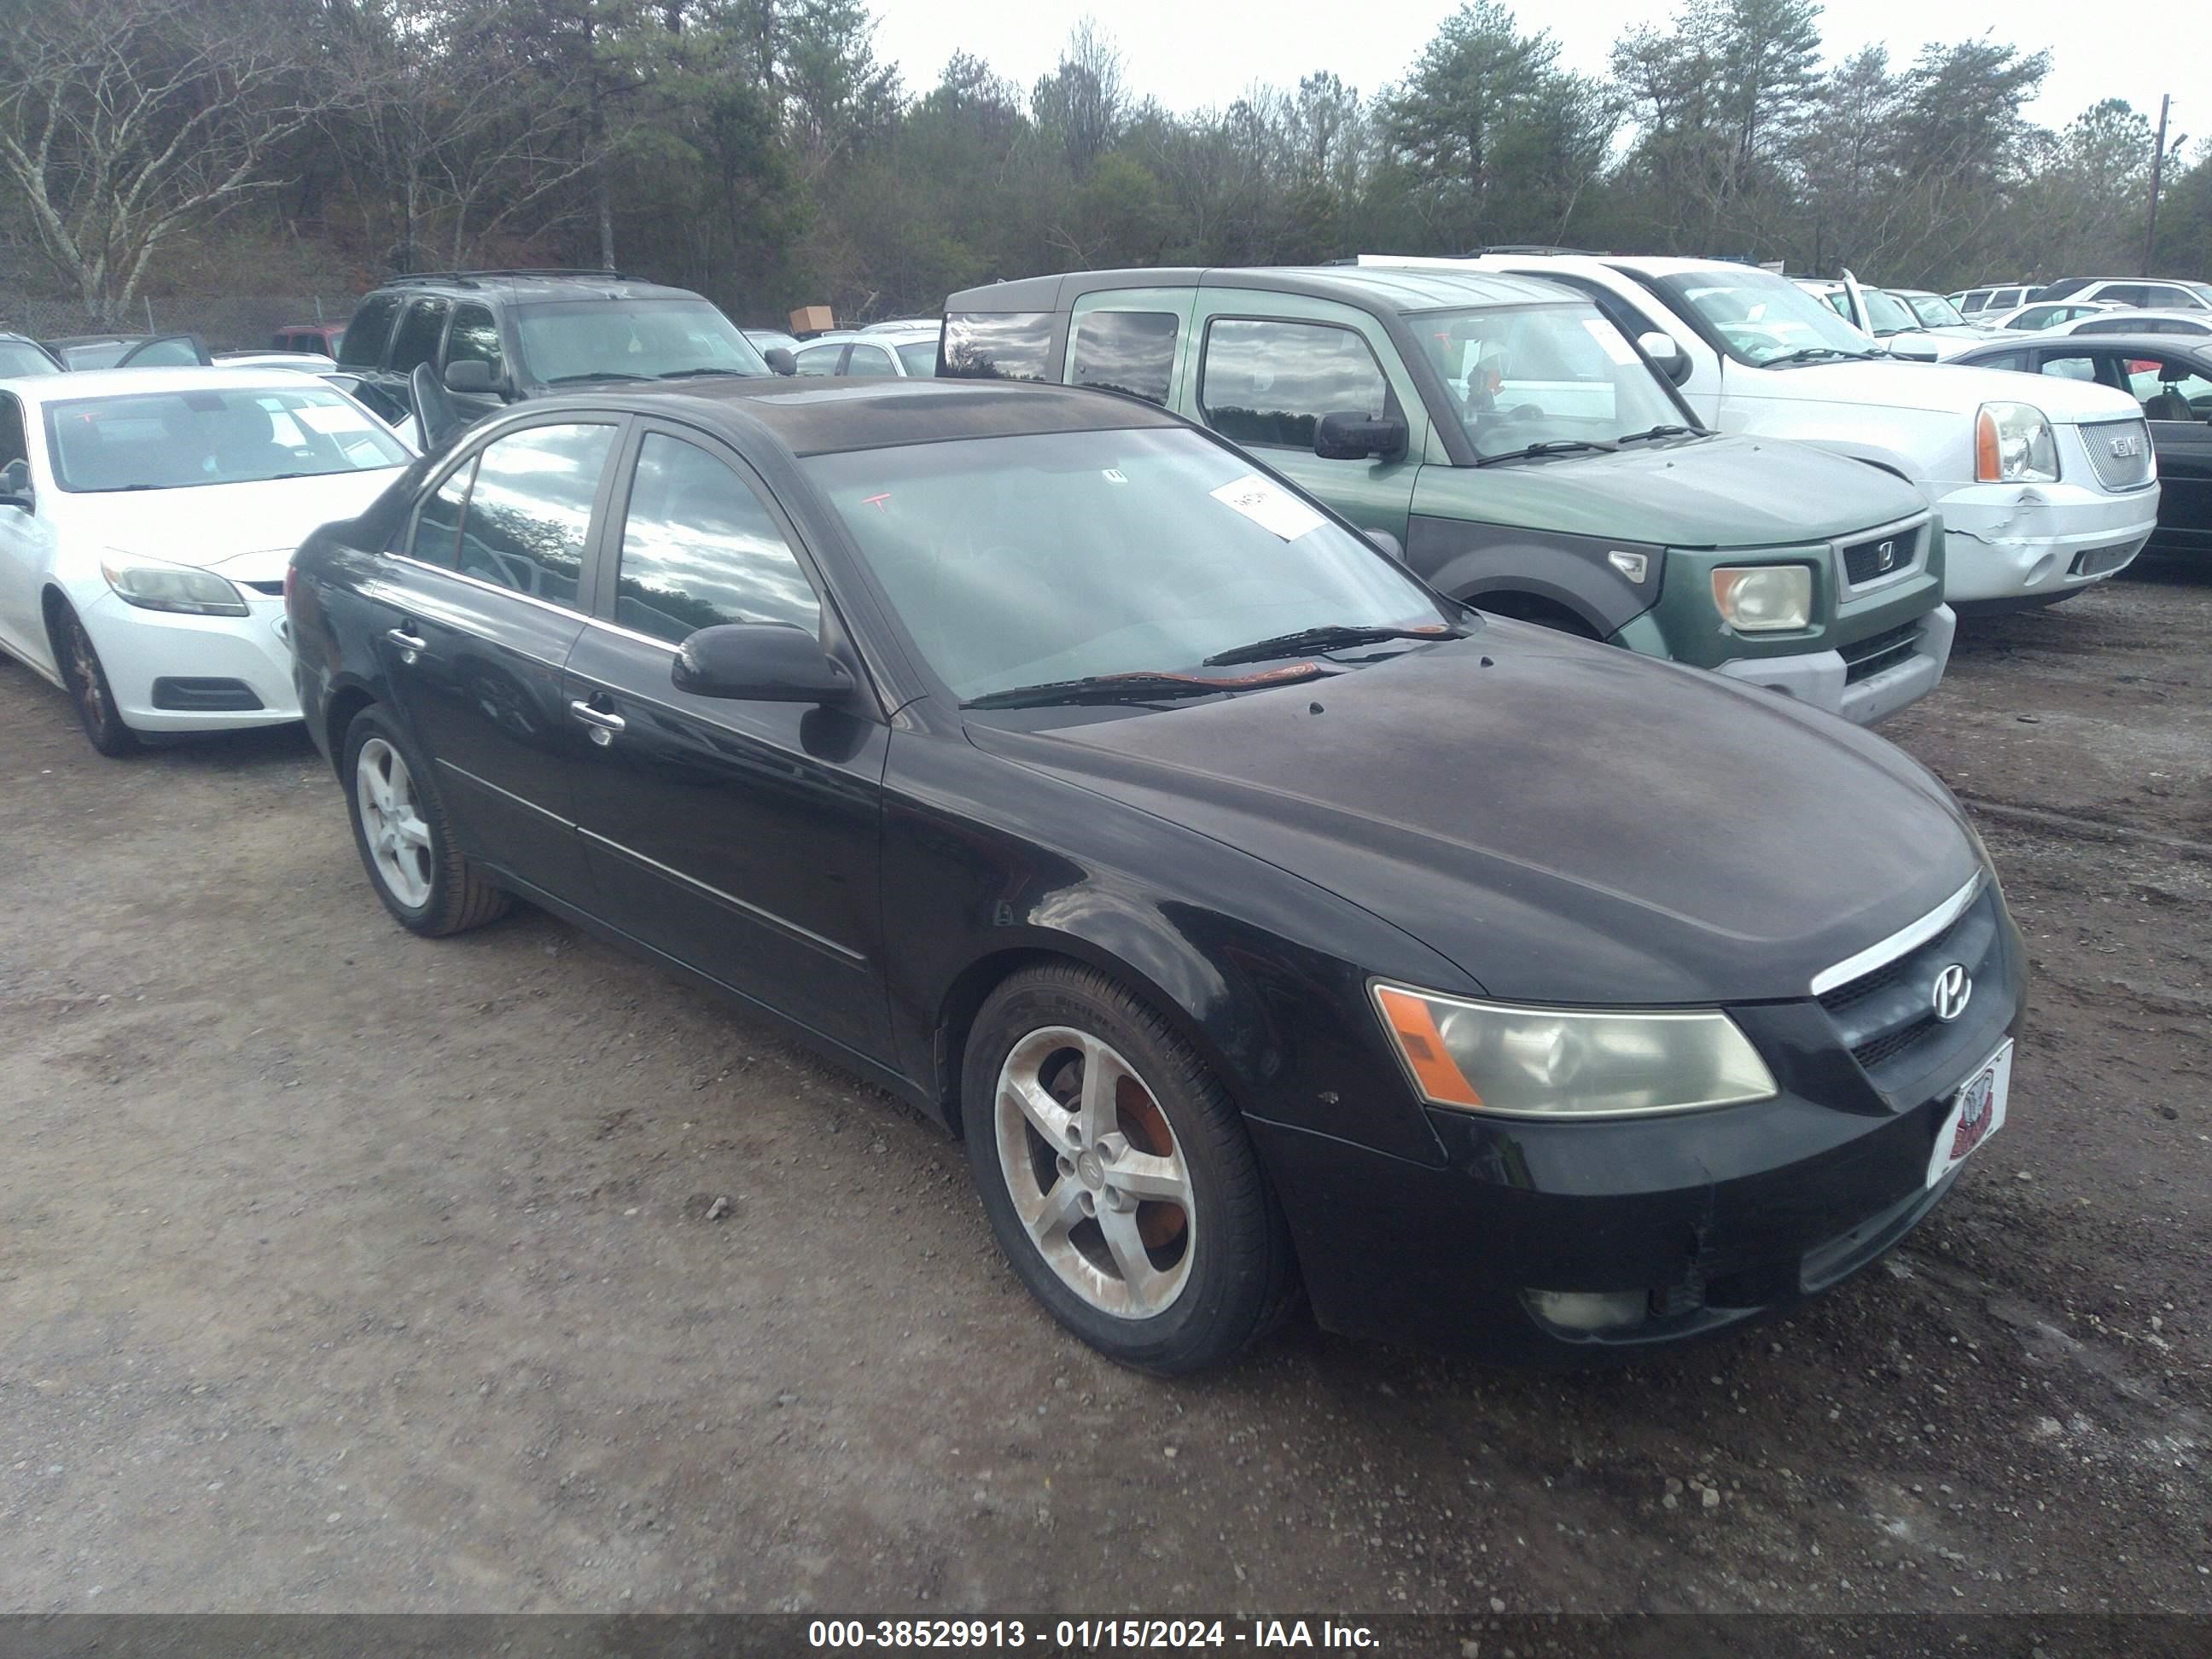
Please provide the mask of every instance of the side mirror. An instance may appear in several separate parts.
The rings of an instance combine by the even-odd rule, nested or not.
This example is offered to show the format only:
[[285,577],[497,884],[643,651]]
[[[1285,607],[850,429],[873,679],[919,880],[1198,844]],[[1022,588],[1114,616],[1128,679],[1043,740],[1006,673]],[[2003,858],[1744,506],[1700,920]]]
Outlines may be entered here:
[[1904,360],[1923,362],[1934,362],[1939,360],[1939,350],[1933,341],[1923,338],[1894,338],[1888,343],[1888,350],[1893,356]]
[[448,391],[466,395],[495,395],[501,391],[501,380],[489,363],[472,359],[449,362],[443,372],[442,383]]
[[1392,459],[1405,453],[1409,436],[1408,424],[1401,417],[1387,415],[1372,416],[1360,411],[1335,411],[1323,415],[1317,425],[1313,451],[1319,459],[1355,460],[1375,457]]
[[1638,345],[1670,381],[1679,386],[1687,378],[1692,365],[1688,355],[1670,333],[1654,330],[1638,335]]
[[695,631],[684,641],[672,669],[672,683],[677,689],[705,697],[817,704],[839,702],[854,688],[848,671],[825,653],[816,635],[789,623],[741,623],[714,625]]
[[27,459],[20,458],[10,461],[0,471],[0,506],[14,507],[27,513],[34,511],[34,496]]
[[769,347],[763,353],[764,359],[774,374],[782,376],[792,376],[797,374],[797,362],[794,354],[787,348]]
[[1367,539],[1378,549],[1395,561],[1403,562],[1405,558],[1404,548],[1399,539],[1393,533],[1384,531],[1370,529],[1364,532]]

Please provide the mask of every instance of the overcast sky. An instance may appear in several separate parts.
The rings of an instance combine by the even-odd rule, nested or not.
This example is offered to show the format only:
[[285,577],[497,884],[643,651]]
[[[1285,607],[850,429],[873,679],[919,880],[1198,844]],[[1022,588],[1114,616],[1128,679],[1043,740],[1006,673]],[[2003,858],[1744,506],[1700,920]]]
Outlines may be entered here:
[[[1366,94],[1403,76],[1456,0],[1402,0],[1398,5],[1285,5],[1282,0],[876,0],[878,54],[897,62],[911,92],[927,91],[953,51],[966,49],[1025,88],[1053,66],[1073,25],[1088,13],[1121,49],[1130,88],[1181,111],[1231,101],[1255,81],[1292,88],[1302,75],[1328,68]],[[2160,6],[2130,27],[2080,0],[1851,0],[1828,9],[1821,21],[1824,46],[1832,61],[1878,39],[1889,46],[1893,63],[1909,63],[1922,44],[1990,35],[2029,50],[2051,49],[2051,70],[2031,118],[2057,127],[2104,96],[2124,97],[2154,121],[2160,93],[2174,94],[2172,131],[2202,138],[2212,131],[2212,95],[2202,70],[2212,58],[2212,3]],[[1626,26],[1665,21],[1675,9],[1658,0],[1568,0],[1563,4],[1516,6],[1523,28],[1541,21],[1561,43],[1567,66],[1585,73],[1603,73],[1612,42]]]

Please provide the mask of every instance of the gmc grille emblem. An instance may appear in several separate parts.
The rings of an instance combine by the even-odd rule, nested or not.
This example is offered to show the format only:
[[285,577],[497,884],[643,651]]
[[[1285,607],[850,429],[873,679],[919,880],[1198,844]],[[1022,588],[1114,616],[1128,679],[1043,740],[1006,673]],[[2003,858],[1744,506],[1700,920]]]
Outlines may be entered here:
[[1893,569],[1896,562],[1896,543],[1893,540],[1886,540],[1878,544],[1876,550],[1876,565],[1878,573],[1886,573]]
[[2141,439],[2131,434],[2115,437],[2110,440],[2110,453],[2115,459],[2130,459],[2141,454]]
[[1962,964],[1954,963],[1948,966],[1937,975],[1933,988],[1932,1000],[1935,1014],[1939,1020],[1947,1023],[1955,1021],[1965,1012],[1972,994],[1972,983],[1967,970]]

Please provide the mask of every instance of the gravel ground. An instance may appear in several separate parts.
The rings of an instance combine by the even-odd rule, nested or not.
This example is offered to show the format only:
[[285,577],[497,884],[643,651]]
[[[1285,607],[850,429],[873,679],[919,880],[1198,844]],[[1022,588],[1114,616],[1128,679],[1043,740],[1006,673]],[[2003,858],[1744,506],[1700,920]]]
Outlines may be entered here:
[[1948,684],[1887,729],[1967,797],[2003,873],[2039,973],[2007,1127],[1905,1249],[1795,1317],[1622,1373],[1536,1379],[1291,1329],[1223,1375],[1172,1386],[1114,1370],[1057,1331],[999,1264],[957,1148],[894,1103],[692,992],[532,911],[459,941],[422,943],[392,927],[364,884],[335,784],[296,732],[222,739],[110,763],[89,753],[58,694],[0,665],[0,1609],[64,1610],[1442,1611],[2212,1609],[2209,1258],[2212,1258],[2212,580],[2127,579],[2056,609],[1966,627]]

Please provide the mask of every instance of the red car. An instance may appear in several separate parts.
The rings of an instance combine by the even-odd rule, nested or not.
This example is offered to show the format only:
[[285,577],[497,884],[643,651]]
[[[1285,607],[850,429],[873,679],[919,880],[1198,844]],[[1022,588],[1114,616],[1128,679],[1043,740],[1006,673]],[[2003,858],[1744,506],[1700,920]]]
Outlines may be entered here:
[[344,331],[343,324],[286,325],[271,336],[270,350],[314,353],[335,358]]

